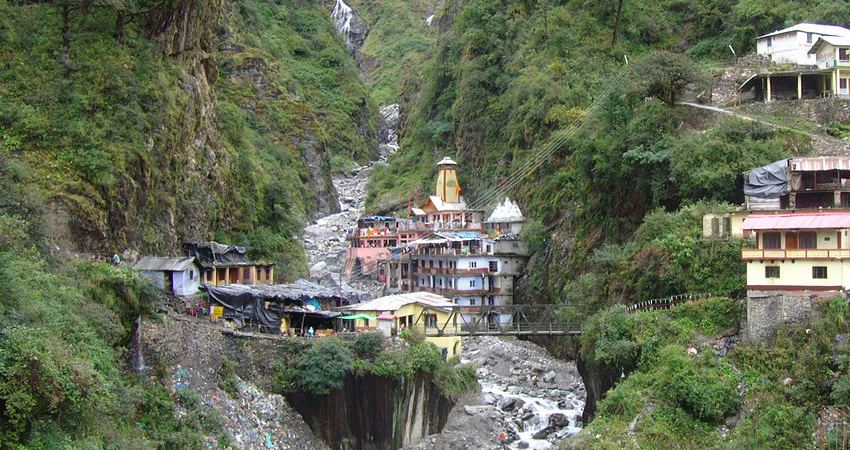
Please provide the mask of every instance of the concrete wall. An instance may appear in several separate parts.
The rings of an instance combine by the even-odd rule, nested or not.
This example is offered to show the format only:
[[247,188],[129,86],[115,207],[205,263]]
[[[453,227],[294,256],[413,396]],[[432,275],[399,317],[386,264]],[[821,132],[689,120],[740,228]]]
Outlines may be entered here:
[[814,33],[810,43],[807,42],[807,33],[803,32],[790,32],[779,35],[772,36],[772,46],[768,48],[767,44],[768,38],[762,38],[757,40],[757,53],[760,55],[769,55],[774,62],[781,63],[787,63],[805,65],[814,65],[816,61],[815,55],[807,55],[809,51],[820,35]]
[[200,271],[196,266],[188,270],[181,272],[173,272],[173,291],[175,295],[180,296],[191,295],[198,292],[200,281]]

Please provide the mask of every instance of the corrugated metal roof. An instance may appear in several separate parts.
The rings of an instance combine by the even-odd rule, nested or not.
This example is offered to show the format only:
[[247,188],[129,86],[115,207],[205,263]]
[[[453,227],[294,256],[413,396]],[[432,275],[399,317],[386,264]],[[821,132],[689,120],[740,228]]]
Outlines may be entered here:
[[832,36],[850,36],[850,29],[834,25],[827,25],[811,23],[800,23],[793,26],[768,33],[758,37],[757,39],[763,38],[795,31],[805,32],[809,32],[821,35]]
[[184,271],[190,269],[195,259],[194,257],[156,257],[146,256],[140,258],[138,262],[134,265],[135,270],[146,271]]
[[845,229],[850,228],[850,213],[814,213],[810,214],[788,214],[766,215],[750,215],[744,221],[741,227],[742,230],[796,230],[819,229]]
[[445,297],[435,294],[427,292],[413,292],[386,296],[373,300],[344,307],[339,309],[350,311],[395,311],[404,306],[410,304],[417,303],[427,307],[443,310],[453,308],[455,305]]
[[792,171],[812,171],[835,170],[850,170],[850,157],[846,156],[829,156],[827,157],[815,157],[793,158],[789,159],[789,166]]

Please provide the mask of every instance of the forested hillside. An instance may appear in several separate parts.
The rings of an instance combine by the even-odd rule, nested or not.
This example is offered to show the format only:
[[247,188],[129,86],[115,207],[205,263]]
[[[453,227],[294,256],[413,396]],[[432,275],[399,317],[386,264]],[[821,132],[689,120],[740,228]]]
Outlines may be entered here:
[[[558,140],[556,150],[537,171],[524,171],[522,181],[506,194],[517,197],[533,221],[526,234],[539,243],[528,293],[547,302],[553,298],[593,304],[635,300],[694,290],[743,289],[742,279],[718,281],[716,275],[675,277],[677,256],[698,252],[700,214],[675,211],[700,201],[722,209],[722,204],[742,202],[741,171],[794,154],[805,154],[810,147],[807,136],[733,119],[705,121],[703,113],[675,105],[676,100],[709,94],[716,68],[734,64],[730,44],[740,56],[753,51],[755,36],[801,20],[846,24],[850,7],[832,2],[779,2],[719,0],[695,4],[679,1],[531,2],[474,0],[448,3],[442,13],[440,41],[415,92],[409,93],[400,151],[376,171],[369,189],[368,208],[389,211],[405,206],[412,192],[428,192],[435,167],[433,162],[448,154],[460,163],[465,198],[473,202],[490,188],[513,182],[513,174],[571,125],[582,122],[583,127]],[[649,233],[632,235],[647,216],[659,224]],[[719,250],[731,257],[736,251],[718,242]],[[683,263],[687,272],[700,265]],[[738,263],[727,258],[721,265]],[[711,261],[714,250],[704,256]]]
[[169,252],[185,241],[210,238],[250,245],[256,257],[284,262],[281,274],[291,276],[303,269],[303,252],[293,238],[306,218],[338,208],[329,176],[331,166],[369,158],[375,153],[376,111],[355,66],[320,4],[301,0],[285,8],[273,1],[249,0],[235,2],[87,1],[36,2],[0,1],[0,122],[3,126],[0,157],[7,159],[28,192],[43,197],[52,244],[65,250],[110,253],[128,248],[144,252]]

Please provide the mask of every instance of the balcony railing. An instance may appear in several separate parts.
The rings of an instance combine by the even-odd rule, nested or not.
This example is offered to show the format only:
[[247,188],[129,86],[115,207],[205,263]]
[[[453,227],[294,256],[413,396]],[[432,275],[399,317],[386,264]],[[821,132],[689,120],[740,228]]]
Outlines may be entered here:
[[495,273],[497,270],[491,270],[488,268],[460,269],[456,268],[440,268],[418,267],[415,273],[424,274],[447,275],[469,275],[482,274]]
[[850,249],[742,249],[742,260],[749,260],[791,259],[839,259],[850,258]]
[[472,289],[468,290],[452,288],[426,287],[419,286],[415,288],[419,291],[429,292],[449,297],[457,295],[458,296],[481,295],[500,294],[502,290],[498,288],[482,289]]

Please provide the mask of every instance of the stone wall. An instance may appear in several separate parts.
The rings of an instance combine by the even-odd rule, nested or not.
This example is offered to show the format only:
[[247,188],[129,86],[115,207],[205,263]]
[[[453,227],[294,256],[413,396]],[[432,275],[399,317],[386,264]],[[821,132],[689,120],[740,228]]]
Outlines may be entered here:
[[766,103],[760,102],[743,106],[737,111],[745,114],[764,115],[775,117],[789,117],[805,119],[811,122],[822,124],[833,122],[840,122],[845,123],[850,121],[850,100],[834,97],[822,99],[798,100]]
[[780,327],[784,325],[791,326],[805,326],[809,324],[813,314],[817,314],[820,300],[834,297],[842,294],[834,291],[828,292],[797,292],[793,293],[779,292],[759,292],[749,291],[747,301],[747,313],[744,339],[754,342],[762,342],[773,338]]

